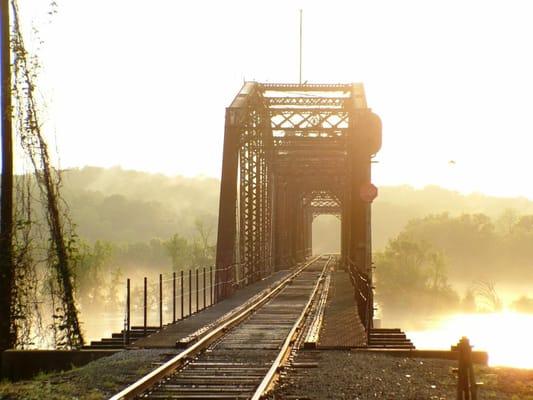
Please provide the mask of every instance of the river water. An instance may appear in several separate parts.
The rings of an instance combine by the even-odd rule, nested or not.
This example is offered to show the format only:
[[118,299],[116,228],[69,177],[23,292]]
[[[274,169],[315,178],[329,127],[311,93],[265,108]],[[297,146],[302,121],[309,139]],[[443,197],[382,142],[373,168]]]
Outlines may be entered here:
[[[462,336],[468,337],[475,350],[481,350],[489,352],[489,366],[504,366],[533,369],[533,314],[527,314],[508,311],[494,313],[463,313],[422,320],[417,319],[416,326],[410,327],[408,321],[395,322],[394,326],[402,327],[417,349],[449,349],[451,345],[455,345]],[[122,329],[124,318],[120,313],[100,313],[84,320],[83,327],[88,341],[110,336],[112,332],[118,332]],[[137,316],[133,319],[132,324],[141,324],[142,320]],[[149,324],[156,324],[154,315],[150,315]]]
[[509,311],[493,313],[456,314],[423,321],[422,325],[412,329],[406,328],[406,333],[418,349],[449,349],[452,344],[456,344],[462,336],[468,337],[475,350],[487,351],[489,355],[489,366],[504,366],[533,369],[533,314],[527,314]]

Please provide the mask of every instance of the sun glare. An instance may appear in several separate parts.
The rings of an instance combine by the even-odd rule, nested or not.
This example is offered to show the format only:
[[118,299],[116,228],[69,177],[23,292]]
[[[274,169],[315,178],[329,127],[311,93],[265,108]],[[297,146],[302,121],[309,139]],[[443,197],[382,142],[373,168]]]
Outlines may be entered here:
[[503,366],[533,369],[533,345],[531,341],[531,334],[533,330],[533,314],[525,314],[508,311],[498,313],[476,314],[460,314],[434,321],[427,330],[410,331],[407,333],[418,349],[448,349],[452,344],[456,344],[460,337],[467,336],[474,347],[474,350],[487,351],[489,355],[489,366]]

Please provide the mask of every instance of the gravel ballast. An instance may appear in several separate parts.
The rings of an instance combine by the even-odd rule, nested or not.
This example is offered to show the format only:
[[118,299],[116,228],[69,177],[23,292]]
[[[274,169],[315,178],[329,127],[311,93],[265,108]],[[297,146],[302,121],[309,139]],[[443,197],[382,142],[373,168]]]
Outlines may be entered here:
[[[456,399],[457,374],[453,370],[458,366],[456,361],[429,359],[406,358],[382,354],[373,354],[351,351],[300,351],[293,361],[298,367],[286,371],[271,398],[276,399],[400,399],[427,400]],[[533,399],[533,370],[522,370],[507,368],[491,368],[484,366],[475,366],[476,382],[484,382],[479,388],[478,400],[487,399]]]
[[[458,365],[455,361],[407,358],[388,355],[350,351],[316,350],[311,351],[301,350],[295,358],[293,366],[285,371],[278,387],[269,398],[274,399],[300,400],[309,399],[323,400],[332,399],[369,399],[456,400],[456,375],[453,369]],[[65,399],[88,400],[106,399],[173,356],[178,352],[172,349],[160,350],[153,349],[124,351],[95,361],[81,368],[57,374],[42,375],[32,380],[14,383],[0,382],[0,399],[24,399],[31,400],[44,399],[61,400]],[[490,399],[533,400],[533,370],[523,370],[508,368],[493,368],[475,365],[476,381],[484,383],[479,389],[478,400]],[[235,362],[244,361],[235,350]]]

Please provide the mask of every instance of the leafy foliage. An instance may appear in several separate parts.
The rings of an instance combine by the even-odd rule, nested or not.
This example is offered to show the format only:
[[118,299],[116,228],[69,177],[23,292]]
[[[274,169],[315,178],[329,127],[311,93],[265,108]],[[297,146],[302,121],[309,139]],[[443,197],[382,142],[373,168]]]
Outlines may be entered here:
[[[42,106],[38,100],[36,80],[40,66],[37,55],[30,55],[25,46],[19,16],[18,0],[10,0],[12,20],[10,38],[13,61],[11,73],[13,109],[13,115],[17,134],[24,158],[32,167],[34,185],[24,183],[27,178],[19,179],[23,184],[16,188],[22,207],[16,207],[18,224],[22,228],[14,232],[20,234],[15,240],[16,273],[13,287],[14,299],[13,311],[4,317],[13,321],[13,332],[22,328],[22,335],[16,334],[18,344],[27,345],[28,332],[37,329],[30,318],[31,314],[37,314],[37,320],[41,319],[41,309],[29,294],[35,294],[37,275],[35,260],[37,247],[30,245],[36,234],[32,232],[34,223],[45,231],[46,255],[39,264],[45,267],[45,287],[51,303],[52,319],[50,326],[55,346],[70,348],[81,346],[84,342],[80,327],[77,308],[74,297],[72,273],[72,263],[76,255],[76,236],[71,226],[67,210],[60,194],[61,180],[60,172],[52,166],[48,144],[44,134],[41,118]],[[41,221],[32,218],[33,206],[31,200],[36,191],[35,201],[41,213]],[[23,324],[17,323],[23,318]]]
[[446,267],[443,254],[435,249],[427,242],[415,240],[407,235],[401,234],[398,238],[391,240],[385,250],[376,254],[375,258],[377,290],[377,299],[386,312],[392,312],[410,310],[416,310],[420,312],[432,312],[457,307],[459,303],[459,298],[457,294],[448,283],[446,275]]

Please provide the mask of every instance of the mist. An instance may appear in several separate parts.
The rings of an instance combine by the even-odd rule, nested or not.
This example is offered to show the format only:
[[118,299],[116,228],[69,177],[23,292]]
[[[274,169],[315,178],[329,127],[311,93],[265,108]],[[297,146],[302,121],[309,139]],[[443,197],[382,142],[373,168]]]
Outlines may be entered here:
[[[498,198],[478,194],[464,195],[435,186],[417,189],[408,186],[380,187],[380,195],[373,204],[372,235],[374,253],[377,314],[384,325],[418,329],[427,317],[453,315],[463,312],[486,312],[498,311],[487,306],[479,292],[484,285],[490,285],[501,304],[499,309],[533,313],[530,283],[533,279],[533,250],[530,245],[533,240],[533,202],[525,198]],[[214,259],[219,189],[219,180],[202,177],[194,178],[176,177],[112,168],[88,167],[64,171],[64,192],[81,240],[86,244],[88,257],[87,271],[93,271],[96,263],[100,278],[96,280],[80,277],[86,281],[77,294],[81,304],[81,317],[86,330],[96,321],[110,320],[109,325],[120,325],[124,319],[125,278],[132,279],[133,291],[138,291],[144,275],[155,285],[160,273],[168,275],[174,271],[211,265]],[[314,254],[340,252],[340,219],[331,215],[321,215],[314,218],[312,243]],[[414,279],[403,277],[409,271],[398,267],[409,260],[409,251],[416,251],[426,257]],[[175,265],[166,245],[174,235],[188,244],[178,250],[179,265]],[[105,293],[115,293],[107,301],[91,304],[91,299],[106,299]],[[207,236],[207,248],[200,247],[201,235]],[[408,246],[400,251],[390,251],[395,246]],[[101,289],[97,296],[91,291],[95,286]],[[403,279],[407,282],[402,287],[394,284]],[[103,336],[95,331],[90,337]]]

